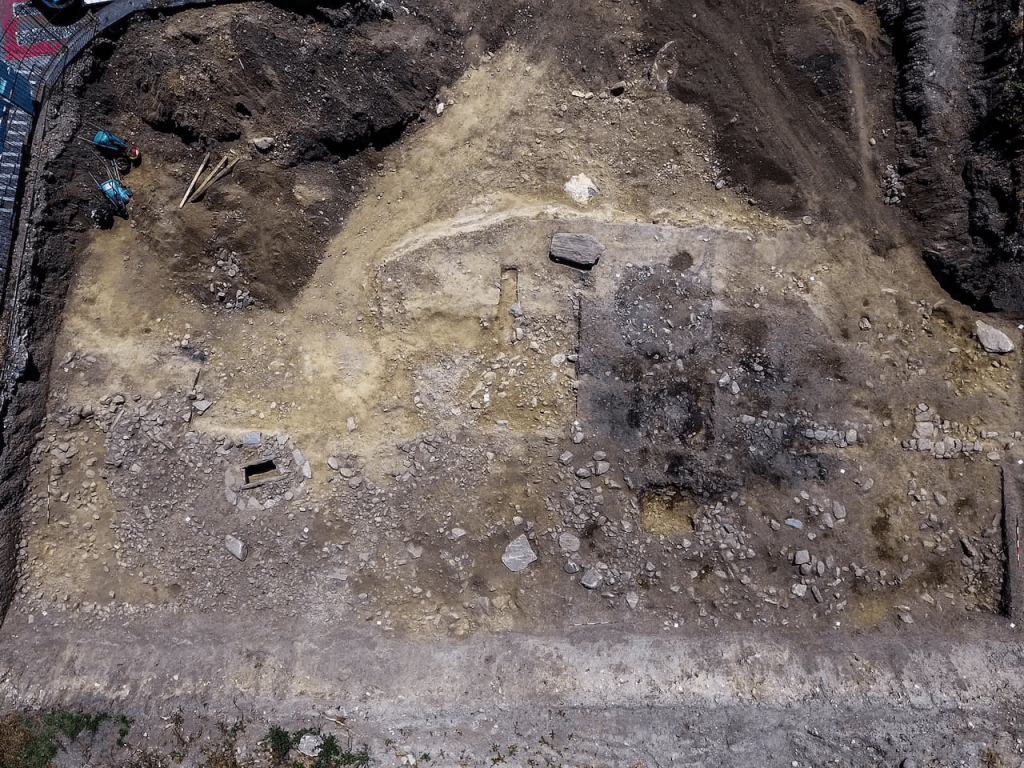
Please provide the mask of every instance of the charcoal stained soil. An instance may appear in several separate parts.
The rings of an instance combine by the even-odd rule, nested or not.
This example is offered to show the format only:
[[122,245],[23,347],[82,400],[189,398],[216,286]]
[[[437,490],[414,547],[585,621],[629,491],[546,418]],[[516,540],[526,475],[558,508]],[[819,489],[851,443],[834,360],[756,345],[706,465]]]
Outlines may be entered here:
[[[61,706],[123,713],[135,719],[122,747],[114,720],[62,751],[58,765],[271,765],[266,728],[318,726],[368,750],[373,765],[850,765],[1010,765],[1021,748],[1011,692],[1020,682],[1018,629],[1005,616],[1011,530],[1003,522],[1003,474],[1016,467],[1020,407],[1019,354],[987,354],[974,334],[978,312],[946,294],[921,255],[932,243],[883,181],[904,150],[891,17],[853,2],[438,3],[408,5],[235,3],[133,19],[92,45],[51,102],[35,153],[37,194],[31,235],[41,291],[31,341],[39,376],[23,384],[17,438],[29,455],[5,480],[25,483],[19,593],[4,622],[2,696],[8,708]],[[123,174],[134,195],[127,218],[108,216],[91,178],[106,169],[84,141],[94,122],[140,145],[143,159]],[[605,249],[588,271],[549,259],[552,235],[591,234]],[[178,205],[205,156],[235,164],[197,200]],[[511,571],[501,556],[522,535],[538,559]],[[565,184],[582,175],[591,192],[574,199]],[[986,318],[1019,341],[1008,315]],[[244,560],[230,554],[226,537],[245,545]]]

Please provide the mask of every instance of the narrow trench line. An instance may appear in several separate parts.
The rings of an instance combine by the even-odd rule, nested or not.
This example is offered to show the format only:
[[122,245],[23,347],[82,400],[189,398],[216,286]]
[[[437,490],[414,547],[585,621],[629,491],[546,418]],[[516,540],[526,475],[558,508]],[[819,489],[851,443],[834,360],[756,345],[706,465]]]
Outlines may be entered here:
[[512,306],[520,304],[519,291],[519,271],[517,267],[502,267],[499,285],[499,291],[498,312],[500,317],[499,324],[501,328],[507,332],[507,337],[510,345],[515,345],[518,340],[516,336],[516,322],[518,318],[510,313]]
[[579,391],[581,359],[582,339],[583,295],[579,295],[575,303],[576,317],[576,343],[575,348],[576,360],[575,364],[576,376],[576,385],[573,389],[574,397],[574,418],[579,419]]

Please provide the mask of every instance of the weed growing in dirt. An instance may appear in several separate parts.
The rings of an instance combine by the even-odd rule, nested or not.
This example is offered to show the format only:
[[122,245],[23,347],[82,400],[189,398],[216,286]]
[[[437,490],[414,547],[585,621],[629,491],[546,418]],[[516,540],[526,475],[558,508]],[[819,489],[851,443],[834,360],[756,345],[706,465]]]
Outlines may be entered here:
[[118,746],[124,747],[126,745],[125,738],[127,735],[133,722],[133,719],[124,715],[120,715],[118,718],[119,725],[119,729],[117,742]]
[[290,750],[298,746],[303,736],[309,734],[321,736],[323,740],[317,757],[304,763],[295,761],[292,765],[296,768],[339,768],[343,766],[365,766],[369,764],[368,746],[364,746],[356,752],[341,747],[335,735],[322,736],[319,728],[305,728],[292,733],[278,726],[271,726],[264,738],[277,764],[282,765]]
[[264,740],[268,745],[274,757],[278,762],[282,761],[286,757],[292,746],[290,734],[286,730],[276,726],[271,726]]
[[95,734],[101,724],[111,717],[106,713],[76,713],[59,709],[46,713],[9,713],[0,723],[0,768],[45,768],[57,755],[60,749],[60,737],[64,736],[71,741],[75,740],[85,731]]

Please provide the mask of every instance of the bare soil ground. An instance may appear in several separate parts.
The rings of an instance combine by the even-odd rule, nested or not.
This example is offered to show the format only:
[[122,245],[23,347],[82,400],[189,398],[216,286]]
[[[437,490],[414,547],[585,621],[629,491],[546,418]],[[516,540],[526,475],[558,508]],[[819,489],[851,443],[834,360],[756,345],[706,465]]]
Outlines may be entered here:
[[[521,764],[769,764],[967,759],[1007,758],[1020,744],[1000,694],[1016,631],[1001,618],[1007,547],[1002,521],[1001,468],[1017,460],[1020,358],[986,354],[974,336],[975,314],[943,293],[921,261],[896,209],[882,205],[881,175],[892,159],[892,61],[873,12],[858,3],[709,3],[425,4],[375,16],[369,5],[292,11],[256,1],[137,20],[95,49],[60,101],[49,135],[69,140],[46,164],[41,219],[52,231],[45,247],[76,269],[55,334],[47,404],[25,496],[21,591],[3,629],[11,663],[1,688],[9,704],[112,703],[140,716],[132,744],[208,765],[214,721],[234,721],[233,698],[250,722],[303,721],[335,708],[383,766],[447,748],[451,764],[516,763],[508,744],[530,744]],[[96,159],[71,137],[90,118],[140,144],[144,160],[125,177],[134,192],[130,218],[94,227]],[[592,233],[607,249],[590,272],[551,262],[547,247],[554,232]],[[177,203],[205,153],[241,158],[229,176],[184,209]],[[688,742],[659,713],[706,706],[717,725]],[[959,740],[959,707],[969,700],[990,716],[981,734]],[[512,573],[501,555],[523,533],[539,559]],[[241,765],[267,760],[254,725],[238,746]],[[581,204],[563,186],[586,173],[597,193]],[[926,660],[957,667],[962,700]],[[161,728],[177,706],[196,722]],[[247,545],[244,562],[227,552],[226,535]],[[603,716],[624,724],[614,737],[596,724]],[[786,723],[787,706],[810,718],[808,726]],[[892,717],[866,723],[882,701]]]

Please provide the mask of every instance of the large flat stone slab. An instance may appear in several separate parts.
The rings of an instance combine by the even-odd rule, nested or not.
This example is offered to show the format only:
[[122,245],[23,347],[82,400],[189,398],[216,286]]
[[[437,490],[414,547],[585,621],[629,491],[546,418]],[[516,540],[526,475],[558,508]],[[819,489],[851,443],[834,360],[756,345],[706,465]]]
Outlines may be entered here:
[[513,572],[518,572],[523,570],[533,562],[538,559],[536,554],[533,550],[526,535],[522,534],[508,544],[502,557],[502,561],[507,568]]
[[594,236],[589,234],[557,233],[552,236],[550,247],[550,256],[553,261],[582,269],[590,269],[596,265],[605,250],[605,245]]

